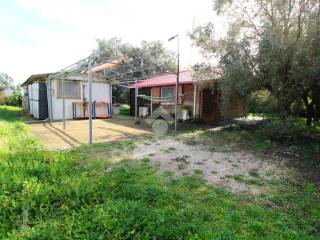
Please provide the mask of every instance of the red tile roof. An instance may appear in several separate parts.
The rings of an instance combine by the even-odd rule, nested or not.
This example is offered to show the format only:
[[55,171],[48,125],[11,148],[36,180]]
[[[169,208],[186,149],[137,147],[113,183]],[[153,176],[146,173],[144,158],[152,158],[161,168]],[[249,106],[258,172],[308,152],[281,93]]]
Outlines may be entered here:
[[[152,87],[163,86],[171,86],[176,84],[177,75],[175,74],[164,74],[156,76],[155,76],[138,82],[138,88]],[[192,79],[192,71],[182,71],[181,73],[180,71],[179,81],[179,85],[185,84],[189,84],[193,82]],[[135,84],[132,84],[127,87],[131,88],[135,88]]]

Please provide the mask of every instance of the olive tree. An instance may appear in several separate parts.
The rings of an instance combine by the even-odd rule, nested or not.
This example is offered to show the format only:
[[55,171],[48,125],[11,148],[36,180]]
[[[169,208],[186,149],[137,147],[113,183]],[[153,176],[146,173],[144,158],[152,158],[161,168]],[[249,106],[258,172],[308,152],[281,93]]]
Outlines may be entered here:
[[290,112],[290,106],[299,99],[303,99],[307,110],[308,119],[307,124],[311,125],[310,118],[314,117],[315,122],[319,117],[319,102],[319,31],[320,2],[316,0],[302,0],[298,1],[286,0],[239,0],[235,1],[229,0],[214,0],[214,8],[217,14],[224,15],[230,21],[227,36],[222,38],[215,32],[214,24],[210,23],[194,28],[191,37],[196,46],[200,47],[206,56],[210,55],[218,58],[223,72],[220,80],[222,88],[232,88],[247,96],[250,91],[266,89],[276,98],[278,113],[284,121]]

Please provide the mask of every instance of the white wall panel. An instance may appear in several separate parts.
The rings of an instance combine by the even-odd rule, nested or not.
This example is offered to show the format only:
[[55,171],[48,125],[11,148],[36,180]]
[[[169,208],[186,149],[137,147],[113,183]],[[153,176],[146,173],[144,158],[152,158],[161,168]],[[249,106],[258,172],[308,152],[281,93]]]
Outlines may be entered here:
[[39,118],[39,101],[37,100],[33,100],[33,117],[37,119]]
[[92,86],[92,91],[93,101],[104,102],[109,102],[109,84],[101,83],[93,83]]
[[[110,103],[110,84],[108,83],[103,83],[93,82],[92,87],[92,101],[106,102]],[[53,120],[61,120],[63,115],[62,112],[62,100],[61,98],[57,98],[57,80],[53,80],[52,83],[53,93],[52,104]],[[72,103],[75,102],[82,102],[83,95],[87,98],[87,102],[88,100],[88,91],[87,82],[81,82],[81,99],[65,99],[66,120],[67,119],[73,119]],[[83,93],[83,89],[85,89],[86,93],[84,94]],[[85,88],[83,88],[83,85],[85,85]]]
[[33,83],[32,85],[33,99],[35,100],[39,100],[39,84],[37,83]]
[[32,116],[33,112],[33,109],[32,111],[33,107],[33,97],[32,84],[31,84],[29,85],[28,86],[28,91],[29,101],[29,105],[30,109],[29,107],[29,112]]

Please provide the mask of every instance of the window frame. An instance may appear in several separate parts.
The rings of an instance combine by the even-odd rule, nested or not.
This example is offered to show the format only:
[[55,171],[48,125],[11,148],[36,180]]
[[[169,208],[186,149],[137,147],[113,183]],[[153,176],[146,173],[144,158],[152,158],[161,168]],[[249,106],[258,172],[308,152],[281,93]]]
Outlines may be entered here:
[[164,86],[166,87],[161,87],[160,92],[160,96],[162,100],[163,96],[163,90],[166,89],[172,89],[173,91],[172,101],[165,102],[161,101],[161,104],[169,105],[173,105],[175,102],[175,87],[173,86]]
[[[66,91],[65,90],[65,94],[64,98],[67,99],[81,99],[81,86],[80,82],[82,81],[74,80],[64,80],[64,82],[65,84],[69,82],[76,83],[77,85],[78,90],[79,94],[78,96],[73,96],[67,95]],[[63,99],[62,92],[62,80],[57,80],[57,85],[56,98],[59,99]],[[61,89],[60,91],[60,87],[61,85]]]

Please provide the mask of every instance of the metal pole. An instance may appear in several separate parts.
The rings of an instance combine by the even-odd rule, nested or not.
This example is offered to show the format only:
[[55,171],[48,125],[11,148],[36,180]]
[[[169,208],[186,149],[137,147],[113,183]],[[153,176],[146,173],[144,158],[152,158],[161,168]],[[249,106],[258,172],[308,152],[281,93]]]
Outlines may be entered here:
[[193,101],[194,99],[193,106],[193,116],[195,119],[196,115],[196,97],[197,87],[194,83],[194,94],[193,99],[194,97]]
[[152,95],[153,97],[152,92],[152,87],[150,90],[150,97],[151,95],[150,102],[150,115],[152,115],[153,109],[153,102]]
[[65,131],[66,125],[65,109],[65,86],[64,82],[65,84],[64,78],[65,80],[65,75],[63,72],[62,79],[62,109],[63,113],[62,111],[63,119],[63,128]]
[[112,115],[113,107],[112,91],[113,86],[110,82],[109,89],[109,97],[110,95],[109,100],[110,103],[109,104],[109,115],[111,116]]
[[91,58],[89,58],[88,61],[88,88],[89,106],[88,110],[89,108],[89,143],[91,146],[92,142],[92,75],[91,69],[92,67]]
[[175,108],[175,131],[177,131],[178,125],[178,107],[179,93],[178,88],[179,84],[180,66],[180,59],[179,42],[179,35],[177,35],[177,72],[176,87],[176,91]]
[[137,123],[138,108],[138,105],[137,107],[138,103],[137,98],[138,94],[137,79],[135,81],[135,122]]
[[50,108],[51,113],[51,117],[52,119],[50,120],[53,120],[53,103],[52,98],[53,94],[52,85],[52,80],[50,77],[50,100],[51,110]]
[[47,83],[47,98],[48,108],[48,112],[49,120],[52,120],[51,113],[51,100],[50,102],[51,94],[51,86],[50,88],[51,82],[50,84],[51,80],[52,79],[48,78]]

